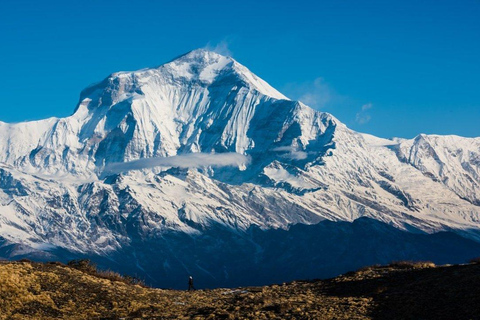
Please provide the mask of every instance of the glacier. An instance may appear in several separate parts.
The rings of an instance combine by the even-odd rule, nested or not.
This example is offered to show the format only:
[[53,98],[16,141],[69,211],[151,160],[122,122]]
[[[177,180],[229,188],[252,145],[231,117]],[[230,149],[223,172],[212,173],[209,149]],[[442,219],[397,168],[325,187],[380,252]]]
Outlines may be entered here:
[[[187,274],[194,271],[214,280],[211,284],[231,285],[231,270],[200,265],[217,252],[246,250],[250,265],[257,265],[268,239],[258,235],[263,231],[274,238],[298,225],[313,226],[333,222],[332,229],[349,229],[344,224],[363,219],[369,223],[361,237],[376,236],[381,240],[390,232],[399,232],[399,239],[447,232],[472,250],[464,253],[464,258],[478,250],[480,242],[480,138],[420,134],[414,139],[384,139],[351,130],[330,114],[312,109],[301,102],[290,100],[235,60],[208,50],[197,49],[158,67],[114,74],[82,91],[78,105],[70,117],[9,124],[0,121],[0,255],[6,258],[31,257],[40,259],[90,257],[103,265],[126,266],[126,270],[141,274],[153,283],[174,285],[164,279],[180,269]],[[192,243],[199,251],[186,256],[177,252],[191,250]],[[152,263],[164,271],[147,270]],[[304,276],[316,276],[312,270]]]

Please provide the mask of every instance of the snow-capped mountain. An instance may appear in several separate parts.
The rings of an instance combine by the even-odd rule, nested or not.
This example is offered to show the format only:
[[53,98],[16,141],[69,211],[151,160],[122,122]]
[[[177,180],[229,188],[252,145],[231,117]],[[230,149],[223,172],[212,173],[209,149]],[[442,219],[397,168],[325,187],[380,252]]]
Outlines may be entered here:
[[[224,230],[248,241],[252,229],[286,229],[295,224],[316,224],[323,220],[350,221],[363,217],[374,219],[402,230],[415,233],[451,231],[480,243],[480,138],[420,135],[412,140],[396,139],[388,140],[352,131],[330,114],[314,110],[300,102],[290,100],[232,58],[201,49],[193,51],[159,67],[130,72],[114,73],[101,82],[85,89],[71,117],[12,124],[0,123],[0,237],[10,249],[2,254],[9,257],[63,251],[73,255],[112,257],[121,252],[130,252],[139,270],[144,270],[150,258],[139,253],[146,244],[164,251],[167,247],[181,249],[182,241],[164,241],[173,234],[195,238],[213,234],[212,230]],[[165,270],[172,268],[167,261],[176,254],[161,261]],[[206,273],[208,269],[195,265]]]

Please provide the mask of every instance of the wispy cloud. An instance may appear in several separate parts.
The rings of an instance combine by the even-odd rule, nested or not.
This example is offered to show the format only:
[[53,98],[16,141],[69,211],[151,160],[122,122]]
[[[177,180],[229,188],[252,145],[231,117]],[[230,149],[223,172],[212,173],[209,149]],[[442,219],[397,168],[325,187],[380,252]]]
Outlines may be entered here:
[[344,104],[348,99],[348,98],[339,94],[326,82],[324,78],[320,77],[311,82],[297,83],[288,83],[283,89],[286,95],[295,100],[298,100],[315,109],[320,110],[333,106]]
[[369,113],[368,114],[368,110],[372,109],[373,106],[372,103],[367,103],[362,106],[360,111],[358,112],[357,112],[355,120],[358,124],[364,124],[368,123],[371,119],[371,117]]
[[145,158],[128,162],[108,164],[105,168],[105,172],[111,174],[124,172],[134,170],[146,169],[156,167],[167,167],[190,168],[194,168],[211,166],[216,167],[238,167],[246,165],[250,162],[250,157],[237,153],[231,152],[233,153],[220,153],[216,154],[202,153],[194,153],[167,157]]
[[[371,113],[374,104],[370,103],[363,104],[359,111],[358,106],[362,102],[358,102],[355,98],[340,94],[323,78],[319,77],[313,81],[300,83],[290,83],[284,86],[282,92],[291,99],[300,101],[308,106],[320,111],[331,113],[350,126],[355,127],[355,125],[364,125],[370,122],[372,118]],[[284,155],[285,157],[289,155],[295,156],[295,150],[294,152]],[[304,157],[301,153],[296,156]]]
[[219,42],[209,42],[205,45],[204,49],[215,52],[222,55],[231,57],[234,55],[233,54],[230,48],[230,43],[232,42],[232,38],[225,38]]
[[301,151],[296,150],[293,146],[281,146],[283,147],[279,147],[272,149],[272,151],[277,152],[286,152],[286,153],[282,155],[285,159],[286,158],[294,160],[301,160],[306,159],[308,155],[307,152]]

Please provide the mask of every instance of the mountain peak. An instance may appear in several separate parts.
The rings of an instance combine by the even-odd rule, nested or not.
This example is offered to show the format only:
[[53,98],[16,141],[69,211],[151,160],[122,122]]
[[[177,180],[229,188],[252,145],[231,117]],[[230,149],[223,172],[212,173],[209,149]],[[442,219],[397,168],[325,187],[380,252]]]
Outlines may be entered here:
[[189,80],[198,80],[207,83],[212,83],[221,72],[232,70],[235,60],[233,59],[205,49],[196,49],[185,54],[175,59],[170,62],[159,67],[159,69],[165,68],[172,72],[176,76],[185,78]]
[[239,63],[235,59],[203,48],[191,51],[157,67],[141,69],[136,71],[121,71],[112,74],[101,82],[92,85],[83,90],[80,96],[80,101],[74,113],[76,113],[83,102],[93,100],[95,96],[100,95],[104,103],[108,100],[112,104],[131,97],[134,93],[138,93],[142,91],[141,87],[153,81],[156,85],[163,83],[189,87],[194,86],[206,87],[229,78],[227,82],[223,81],[221,85],[244,86],[254,90],[268,97],[280,100],[289,100],[288,98],[253,73],[246,67]]
[[210,61],[217,61],[221,59],[226,59],[231,61],[235,60],[232,57],[220,54],[214,51],[208,50],[203,48],[199,48],[199,49],[192,50],[175,58],[169,62],[180,61],[190,61],[204,62],[208,63]]
[[251,87],[263,94],[277,99],[288,100],[289,99],[253,73],[246,67],[241,64],[231,57],[220,54],[206,49],[200,48],[189,52],[176,58],[168,63],[161,66],[158,68],[166,68],[174,72],[174,75],[185,78],[189,80],[198,80],[204,83],[213,83],[220,74],[234,73],[242,80]]

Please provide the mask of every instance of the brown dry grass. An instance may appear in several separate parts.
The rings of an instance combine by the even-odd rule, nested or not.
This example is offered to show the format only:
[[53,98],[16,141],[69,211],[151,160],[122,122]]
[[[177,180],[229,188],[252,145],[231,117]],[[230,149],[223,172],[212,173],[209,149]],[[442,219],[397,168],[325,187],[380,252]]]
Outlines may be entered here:
[[119,274],[103,275],[95,270],[81,270],[58,263],[43,264],[26,262],[0,262],[0,319],[213,319],[406,319],[475,319],[480,313],[480,264],[445,267],[433,267],[428,263],[413,264],[408,268],[394,264],[367,268],[332,279],[320,281],[296,281],[288,284],[234,289],[220,289],[190,292],[147,288],[143,286],[126,283]]

